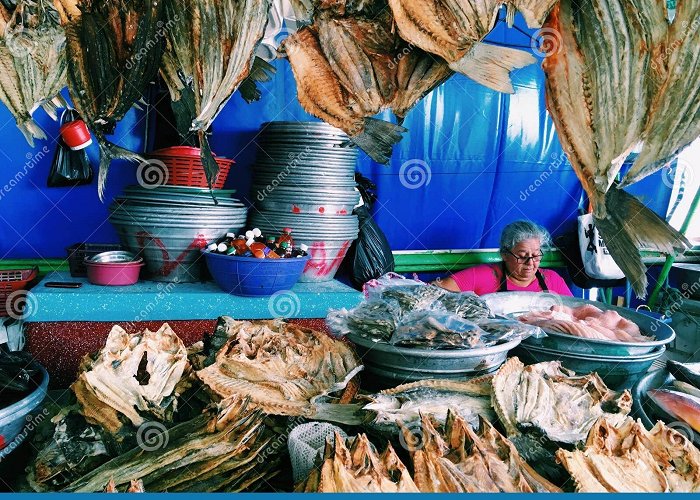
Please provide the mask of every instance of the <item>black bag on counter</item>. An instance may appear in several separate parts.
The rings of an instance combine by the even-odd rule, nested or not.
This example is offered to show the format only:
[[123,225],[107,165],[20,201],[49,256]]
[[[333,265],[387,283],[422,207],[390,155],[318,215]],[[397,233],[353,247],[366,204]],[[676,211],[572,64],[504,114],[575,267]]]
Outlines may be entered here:
[[347,265],[352,283],[357,289],[361,289],[363,284],[370,280],[375,279],[395,269],[395,264],[391,248],[384,234],[372,217],[369,211],[376,197],[373,191],[376,187],[371,181],[356,172],[355,178],[364,203],[364,205],[354,208],[353,213],[358,216],[359,230],[358,238],[353,242],[343,262]]
[[[51,168],[47,182],[47,187],[63,187],[76,186],[90,184],[93,177],[93,172],[85,149],[74,151],[67,146],[59,136]],[[66,109],[62,114],[60,120],[60,125],[77,119],[80,117],[74,109]]]

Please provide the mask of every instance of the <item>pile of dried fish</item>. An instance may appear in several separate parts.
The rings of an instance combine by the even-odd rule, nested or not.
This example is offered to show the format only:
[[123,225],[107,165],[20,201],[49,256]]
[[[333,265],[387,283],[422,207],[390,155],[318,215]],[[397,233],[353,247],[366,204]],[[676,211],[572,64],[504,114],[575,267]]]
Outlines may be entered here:
[[373,430],[387,435],[398,436],[400,429],[400,424],[408,428],[421,427],[421,415],[427,416],[441,425],[445,424],[448,412],[457,415],[474,428],[478,428],[480,417],[495,423],[496,417],[491,406],[491,383],[492,375],[462,381],[437,379],[433,380],[425,380],[404,384],[394,388],[384,390],[377,394],[362,397],[361,399],[369,399],[369,403],[363,406],[363,410],[368,411],[371,417],[365,425]]
[[317,396],[342,389],[362,368],[351,348],[345,343],[332,339],[323,333],[277,321],[235,321],[228,319],[229,339],[218,352],[215,363],[196,372],[198,378],[218,397],[237,399],[250,398],[251,404],[261,408],[268,414],[277,415],[319,417],[319,407],[310,401]]
[[[141,493],[145,492],[144,486],[142,481],[138,480],[132,480],[127,488],[124,492],[127,493]],[[104,488],[103,492],[108,493],[120,493],[113,479]]]
[[530,53],[510,48],[481,43],[483,39],[495,26],[501,4],[508,3],[508,24],[512,25],[516,9],[521,12],[530,28],[540,27],[556,0],[534,2],[530,0],[518,0],[506,2],[502,0],[388,0],[401,37],[409,43],[441,58],[448,62],[450,69],[463,74],[481,84],[501,92],[514,93],[510,77],[510,71],[534,63],[535,59]]
[[391,155],[393,145],[399,141],[405,128],[386,121],[371,118],[383,109],[393,109],[400,121],[414,104],[434,88],[453,74],[446,62],[402,41],[393,28],[394,20],[384,0],[374,0],[353,5],[344,1],[332,3],[320,2],[312,25],[303,28],[286,39],[282,47],[289,60],[297,83],[298,99],[305,110],[347,133],[350,139],[376,161],[386,163]]
[[606,415],[613,420],[622,421],[631,409],[632,399],[629,391],[618,393],[608,389],[596,373],[580,376],[574,376],[573,372],[563,369],[560,362],[546,362],[525,366],[516,356],[508,360],[498,371],[493,379],[493,406],[509,437],[525,433],[532,433],[545,436],[548,440],[560,443],[574,444],[585,440],[592,426],[599,417]]
[[115,488],[123,488],[135,480],[140,480],[149,492],[208,492],[221,491],[234,492],[262,488],[268,480],[278,472],[276,457],[269,457],[265,460],[257,460],[272,437],[266,430],[260,410],[249,410],[245,402],[238,402],[230,405],[222,405],[216,412],[207,412],[192,420],[180,424],[167,430],[154,427],[147,443],[142,444],[102,465],[69,485],[64,491],[75,492],[99,492],[112,481]]
[[419,443],[415,443],[416,437],[410,429],[406,429],[404,438],[410,449],[414,467],[413,479],[420,492],[438,493],[449,492],[558,492],[562,491],[534,471],[519,455],[512,443],[505,438],[485,420],[481,419],[477,433],[459,417],[450,412],[447,417],[444,438],[438,433],[427,417],[422,417],[422,430]]
[[[551,13],[545,27],[559,34],[562,41],[545,59],[543,65],[546,76],[546,100],[561,142],[592,204],[595,223],[612,256],[628,278],[639,298],[646,296],[647,276],[638,249],[643,246],[671,254],[689,247],[689,241],[634,197],[619,188],[637,181],[670,163],[682,149],[700,135],[700,116],[697,106],[700,89],[700,54],[697,49],[700,39],[700,30],[687,28],[700,22],[700,0],[680,1],[673,23],[669,25],[666,20],[666,3],[652,0],[562,0]],[[643,147],[632,168],[618,186],[614,181],[625,159],[642,140]]]
[[58,14],[50,0],[20,0],[12,12],[0,3],[0,100],[7,106],[30,145],[34,145],[33,138],[46,139],[45,134],[30,116],[41,105],[52,118],[56,120],[56,107],[65,107],[65,103],[59,93],[66,84],[66,73],[65,34],[59,23]]
[[335,438],[327,440],[321,467],[314,468],[307,480],[297,486],[296,492],[349,493],[384,493],[419,492],[408,471],[389,443],[386,450],[379,456],[365,434],[360,434],[349,442],[336,432]]
[[263,37],[271,0],[172,0],[166,3],[166,25],[168,42],[161,73],[169,89],[180,134],[186,138],[191,130],[198,134],[207,179],[211,182],[218,172],[218,166],[211,153],[206,134],[207,129],[236,90],[240,89],[242,96],[249,102],[260,97],[254,81],[267,81],[273,68],[258,57],[253,65],[255,48]]
[[125,425],[139,426],[148,420],[156,420],[162,422],[172,422],[174,414],[177,410],[177,398],[189,385],[187,378],[190,369],[186,350],[182,342],[168,325],[164,324],[157,332],[146,331],[129,336],[123,328],[115,325],[109,335],[105,346],[95,359],[84,359],[82,370],[72,388],[81,407],[81,412],[90,423],[98,424],[114,435]]
[[165,2],[157,0],[57,0],[57,4],[66,35],[68,64],[68,84],[73,103],[97,138],[101,154],[98,184],[98,194],[102,199],[109,165],[113,159],[125,159],[133,161],[144,161],[137,154],[110,143],[104,136],[113,133],[116,124],[138,100],[142,100],[147,86],[157,74],[165,42],[162,32],[164,7]]
[[649,432],[639,423],[628,417],[624,422],[616,424],[602,417],[591,430],[584,449],[571,451],[561,450],[557,452],[557,457],[574,479],[577,491],[587,492],[700,492],[700,453],[684,435],[660,422]]

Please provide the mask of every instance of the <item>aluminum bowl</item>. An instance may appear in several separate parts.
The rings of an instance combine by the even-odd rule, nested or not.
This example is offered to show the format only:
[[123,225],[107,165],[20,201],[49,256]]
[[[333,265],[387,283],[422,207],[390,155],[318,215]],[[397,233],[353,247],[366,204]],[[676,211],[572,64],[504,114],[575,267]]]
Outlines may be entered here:
[[512,354],[517,355],[524,363],[529,364],[550,361],[560,361],[564,367],[574,371],[578,374],[597,373],[609,387],[616,389],[631,388],[649,369],[655,360],[659,359],[665,352],[666,346],[660,346],[652,352],[637,356],[588,356],[575,353],[569,353],[526,345],[524,341]]
[[547,293],[535,292],[501,292],[481,296],[494,314],[511,315],[533,311],[549,310],[552,305],[562,305],[573,307],[590,304],[604,310],[614,310],[623,317],[637,324],[643,334],[655,337],[656,340],[649,342],[620,342],[581,338],[576,336],[546,330],[547,337],[536,339],[531,337],[524,340],[524,345],[559,351],[565,353],[605,356],[636,356],[651,353],[675,340],[675,333],[669,325],[644,314],[628,309],[587,300]]
[[355,344],[358,354],[366,372],[370,373],[376,378],[370,382],[377,386],[392,387],[403,383],[431,378],[452,379],[460,379],[493,372],[504,363],[510,350],[518,346],[520,339],[485,348],[454,350],[433,350],[397,347],[383,342],[376,342],[351,333],[346,337]]
[[84,263],[99,263],[103,264],[116,263],[125,263],[137,261],[136,255],[134,253],[126,251],[107,251],[86,258]]

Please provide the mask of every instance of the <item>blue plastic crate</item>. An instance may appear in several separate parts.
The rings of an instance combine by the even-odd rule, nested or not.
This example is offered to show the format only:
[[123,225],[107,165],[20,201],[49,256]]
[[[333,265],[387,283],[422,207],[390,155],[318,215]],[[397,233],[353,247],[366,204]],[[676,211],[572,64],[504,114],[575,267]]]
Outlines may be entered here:
[[249,257],[232,256],[214,253],[203,250],[208,268],[210,273],[219,287],[228,293],[243,296],[266,296],[271,295],[279,291],[291,289],[299,279],[310,257],[270,259],[261,259]]

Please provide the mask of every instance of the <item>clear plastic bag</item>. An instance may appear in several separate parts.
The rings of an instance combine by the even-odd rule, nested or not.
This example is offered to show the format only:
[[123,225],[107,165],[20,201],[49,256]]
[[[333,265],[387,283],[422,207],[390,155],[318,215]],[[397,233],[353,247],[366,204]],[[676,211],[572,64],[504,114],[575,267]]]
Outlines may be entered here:
[[351,333],[376,341],[387,342],[393,334],[401,315],[401,311],[396,302],[379,299],[366,300],[351,310],[342,309],[329,311],[326,322],[333,335],[337,337],[342,337]]
[[517,339],[523,340],[529,337],[540,338],[545,337],[546,333],[540,327],[523,323],[516,320],[495,318],[497,319],[487,319],[479,321],[478,324],[485,333],[484,341],[489,345],[506,342]]
[[487,333],[475,323],[464,319],[458,315],[444,311],[425,310],[411,312],[403,317],[390,340],[390,343],[399,347],[412,347],[426,349],[465,349],[483,347],[488,345],[483,341]]

